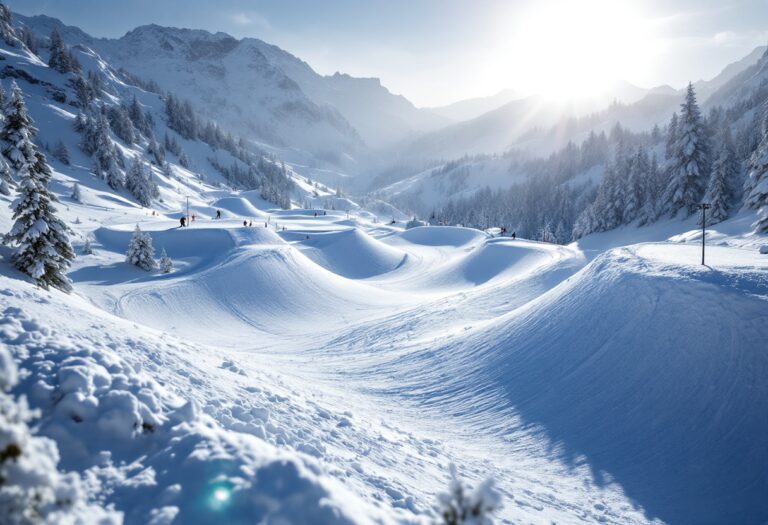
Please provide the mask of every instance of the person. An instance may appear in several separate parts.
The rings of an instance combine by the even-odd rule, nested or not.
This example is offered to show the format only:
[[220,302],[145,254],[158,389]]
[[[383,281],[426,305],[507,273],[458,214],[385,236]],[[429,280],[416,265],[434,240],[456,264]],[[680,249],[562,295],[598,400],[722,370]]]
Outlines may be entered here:
[[317,217],[318,216],[316,211],[315,213],[314,211],[314,217]]
[[514,230],[511,236],[513,240],[516,239],[516,233]]
[[192,214],[191,218],[192,222],[194,222],[196,218],[195,214]]
[[249,221],[249,227],[252,227],[253,225],[253,221],[251,221],[253,220]]
[[182,227],[182,228],[186,226],[186,217],[184,216],[183,215],[180,219],[180,227]]
[[323,214],[324,217],[325,215],[326,217],[327,213],[324,209]]
[[267,228],[268,226],[268,224],[265,220],[265,224],[264,222],[265,226],[263,227]]
[[246,227],[247,227],[247,222],[245,219],[243,222],[243,226]]
[[221,219],[221,210],[217,210],[216,213],[216,219]]

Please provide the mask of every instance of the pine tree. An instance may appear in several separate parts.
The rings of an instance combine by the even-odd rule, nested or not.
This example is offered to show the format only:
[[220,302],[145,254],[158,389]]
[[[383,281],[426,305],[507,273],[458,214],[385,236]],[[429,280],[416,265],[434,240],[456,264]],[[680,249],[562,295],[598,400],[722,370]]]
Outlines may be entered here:
[[707,215],[709,224],[715,224],[727,219],[735,198],[734,191],[735,182],[738,176],[739,169],[734,147],[729,130],[726,128],[720,152],[714,164],[706,192],[708,202],[711,204],[711,212]]
[[72,200],[76,201],[77,202],[81,202],[81,190],[79,185],[80,184],[76,182],[73,187],[71,195]]
[[640,217],[640,212],[645,202],[646,197],[645,192],[645,185],[648,177],[649,167],[649,160],[644,148],[640,146],[629,167],[629,175],[626,188],[626,197],[624,206],[623,223],[629,223]]
[[60,139],[54,147],[52,152],[52,156],[61,162],[66,165],[70,165],[70,157],[69,152],[64,143]]
[[669,124],[667,128],[667,134],[665,146],[665,158],[669,159],[673,157],[675,150],[675,145],[677,141],[678,137],[678,116],[675,111],[672,116]]
[[81,253],[84,255],[88,255],[93,254],[93,252],[91,244],[90,239],[86,237],[85,242],[82,248]]
[[768,232],[768,104],[765,110],[763,127],[762,132],[762,138],[757,148],[753,153],[749,161],[748,174],[744,187],[745,193],[745,205],[750,208],[758,210],[758,219],[755,225],[758,232]]
[[114,145],[110,136],[110,127],[106,116],[102,110],[99,116],[95,127],[93,139],[95,144],[94,156],[96,165],[103,178],[112,189],[119,190],[124,186],[125,181],[122,173],[118,168]]
[[645,200],[638,217],[638,224],[642,226],[648,224],[657,220],[662,212],[662,200],[664,191],[666,187],[666,179],[664,176],[664,170],[659,169],[657,159],[654,153],[651,159],[648,174],[644,181],[644,190]]
[[54,28],[50,36],[50,54],[48,63],[49,67],[61,73],[67,73],[73,70],[69,54],[63,41],[57,29]]
[[669,204],[669,211],[673,215],[682,209],[686,210],[687,216],[693,214],[704,193],[704,186],[709,174],[708,153],[706,131],[696,99],[693,86],[689,83],[684,103],[681,106],[681,114],[678,124],[678,137],[676,141],[670,167],[670,184],[667,192]]
[[173,269],[173,262],[171,258],[167,254],[164,248],[162,249],[159,265],[163,273],[170,273]]
[[24,144],[18,144],[19,150],[25,153],[27,161],[22,162],[16,173],[20,181],[20,194],[12,205],[14,224],[11,230],[5,237],[5,241],[17,245],[10,259],[16,268],[32,277],[38,285],[46,289],[50,286],[66,291],[71,291],[71,284],[65,273],[75,256],[68,238],[68,228],[55,214],[55,209],[52,204],[57,199],[48,189],[51,173],[44,156],[38,152],[31,140]]
[[145,271],[149,271],[157,267],[157,263],[154,258],[155,253],[151,236],[147,233],[142,232],[138,224],[137,224],[129,244],[128,250],[126,256],[126,262],[137,266]]
[[32,31],[27,27],[23,27],[20,38],[29,51],[36,55],[40,54],[39,53],[37,39]]
[[11,191],[16,185],[11,174],[11,171],[4,157],[0,156],[0,194],[5,195],[10,195]]
[[151,201],[158,193],[156,185],[150,174],[144,170],[142,161],[136,158],[128,172],[126,178],[126,187],[141,205],[147,207],[151,205]]

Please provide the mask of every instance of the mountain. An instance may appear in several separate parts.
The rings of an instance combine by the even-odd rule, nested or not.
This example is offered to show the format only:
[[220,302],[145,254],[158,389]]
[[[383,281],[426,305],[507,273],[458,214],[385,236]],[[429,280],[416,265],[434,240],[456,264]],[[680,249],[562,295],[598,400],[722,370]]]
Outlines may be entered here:
[[493,110],[523,96],[513,89],[505,89],[493,95],[484,97],[479,97],[461,100],[447,105],[427,108],[434,113],[456,122],[461,121],[469,120],[487,112]]
[[302,152],[308,155],[297,157],[307,162],[323,162],[351,171],[357,169],[355,159],[369,151],[427,130],[435,129],[448,121],[426,110],[417,109],[402,96],[393,95],[376,79],[360,79],[340,74],[325,76],[317,74],[309,65],[282,49],[253,38],[236,39],[227,34],[149,25],[136,28],[119,39],[94,38],[75,27],[65,25],[59,20],[44,16],[20,17],[19,21],[39,35],[47,35],[56,27],[69,45],[85,45],[95,50],[115,67],[120,67],[145,80],[154,80],[163,88],[191,101],[202,114],[245,136],[275,148],[288,158]]

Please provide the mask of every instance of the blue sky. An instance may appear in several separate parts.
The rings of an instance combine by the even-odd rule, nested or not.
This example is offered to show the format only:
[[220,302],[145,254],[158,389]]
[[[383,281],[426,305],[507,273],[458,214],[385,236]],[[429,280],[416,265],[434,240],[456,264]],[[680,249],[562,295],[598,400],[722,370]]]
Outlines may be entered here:
[[117,37],[138,25],[150,23],[228,32],[237,37],[256,37],[280,46],[303,59],[321,73],[345,72],[356,76],[378,76],[387,87],[423,106],[442,104],[469,97],[489,95],[507,87],[529,92],[550,88],[592,90],[619,78],[646,87],[666,83],[679,88],[689,80],[711,77],[728,64],[768,41],[768,0],[728,1],[699,0],[664,1],[552,0],[367,0],[363,1],[253,0],[10,0],[6,2],[13,10],[26,14],[48,13],[97,36]]

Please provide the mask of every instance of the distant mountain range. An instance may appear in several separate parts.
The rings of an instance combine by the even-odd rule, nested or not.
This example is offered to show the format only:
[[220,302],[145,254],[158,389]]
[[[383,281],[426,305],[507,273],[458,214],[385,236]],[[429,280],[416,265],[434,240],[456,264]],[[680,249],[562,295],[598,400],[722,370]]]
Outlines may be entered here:
[[[502,152],[514,147],[524,149],[534,155],[545,155],[572,140],[578,140],[592,130],[605,130],[617,122],[630,129],[641,130],[666,121],[679,103],[681,93],[666,85],[647,90],[622,81],[589,100],[559,103],[537,96],[524,96],[508,88],[492,96],[475,98],[440,107],[418,108],[402,96],[393,94],[375,78],[356,78],[342,73],[326,76],[318,74],[304,61],[278,47],[254,38],[236,39],[228,34],[148,25],[139,27],[116,39],[94,38],[80,29],[47,16],[15,17],[41,37],[57,28],[67,44],[91,47],[114,67],[120,67],[145,80],[154,80],[163,88],[191,101],[201,114],[254,141],[291,162],[360,176],[360,188],[369,175],[410,159],[453,159],[469,154]],[[724,97],[723,90],[752,67],[766,50],[763,46],[729,66],[713,79],[695,82],[700,101]]]

